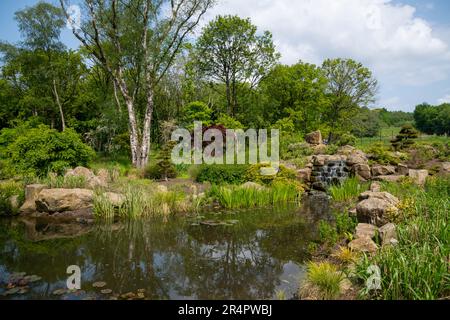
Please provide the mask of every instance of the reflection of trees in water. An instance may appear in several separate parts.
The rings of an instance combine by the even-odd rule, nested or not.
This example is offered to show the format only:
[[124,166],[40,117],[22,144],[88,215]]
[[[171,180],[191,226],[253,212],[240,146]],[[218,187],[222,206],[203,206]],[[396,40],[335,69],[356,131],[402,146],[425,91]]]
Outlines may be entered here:
[[[173,218],[168,224],[158,220],[138,220],[116,225],[104,225],[96,227],[90,234],[76,239],[46,241],[42,243],[34,244],[24,241],[15,240],[9,258],[1,257],[0,263],[14,267],[13,271],[23,271],[40,274],[48,282],[58,281],[67,277],[65,271],[68,265],[75,264],[79,265],[83,272],[82,285],[84,290],[89,290],[93,281],[106,281],[109,288],[122,293],[142,288],[146,289],[148,298],[161,299],[188,297],[206,299],[230,299],[271,298],[282,274],[284,262],[293,261],[301,263],[304,259],[311,226],[291,210],[282,212],[266,212],[246,214],[240,214],[232,218],[240,220],[236,226],[193,226],[184,218]],[[1,249],[5,248],[4,241],[0,241]],[[30,266],[29,271],[23,266]]]

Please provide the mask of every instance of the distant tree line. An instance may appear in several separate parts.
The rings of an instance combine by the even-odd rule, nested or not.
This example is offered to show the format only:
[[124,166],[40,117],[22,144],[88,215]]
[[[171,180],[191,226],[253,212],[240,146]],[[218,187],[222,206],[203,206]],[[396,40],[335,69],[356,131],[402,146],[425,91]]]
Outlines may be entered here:
[[446,135],[450,135],[450,104],[446,103],[439,105],[435,106],[428,104],[424,103],[419,105],[415,107],[414,116],[415,124],[416,128],[423,132],[427,134]]

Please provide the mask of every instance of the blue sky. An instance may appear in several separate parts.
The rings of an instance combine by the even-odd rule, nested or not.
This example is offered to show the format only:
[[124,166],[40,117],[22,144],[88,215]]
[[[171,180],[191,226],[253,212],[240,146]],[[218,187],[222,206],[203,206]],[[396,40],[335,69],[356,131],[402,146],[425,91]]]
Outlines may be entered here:
[[[282,56],[282,62],[288,64],[294,63],[299,60],[319,64],[326,58],[341,57],[355,58],[372,69],[380,84],[380,89],[376,105],[392,110],[412,111],[417,103],[428,102],[434,104],[446,101],[450,102],[450,1],[446,0],[252,0],[219,0],[219,4],[208,13],[203,23],[211,19],[217,14],[237,14],[243,17],[250,17],[260,30],[270,30],[273,34],[275,43]],[[14,12],[39,1],[32,0],[2,0],[0,6],[0,39],[15,43],[21,39],[14,18]],[[76,48],[78,43],[69,30],[65,29],[62,35],[63,42],[70,47]],[[47,1],[57,4],[56,0]]]

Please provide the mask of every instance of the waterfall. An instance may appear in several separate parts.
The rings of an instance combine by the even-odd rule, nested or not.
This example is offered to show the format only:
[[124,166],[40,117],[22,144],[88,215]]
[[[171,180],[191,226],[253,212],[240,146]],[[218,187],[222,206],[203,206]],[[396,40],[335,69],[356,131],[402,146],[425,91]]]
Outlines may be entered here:
[[347,166],[345,161],[340,160],[338,161],[327,161],[324,165],[320,166],[314,166],[311,179],[312,183],[312,189],[320,190],[324,191],[331,185],[338,185],[342,183],[349,176],[350,170]]

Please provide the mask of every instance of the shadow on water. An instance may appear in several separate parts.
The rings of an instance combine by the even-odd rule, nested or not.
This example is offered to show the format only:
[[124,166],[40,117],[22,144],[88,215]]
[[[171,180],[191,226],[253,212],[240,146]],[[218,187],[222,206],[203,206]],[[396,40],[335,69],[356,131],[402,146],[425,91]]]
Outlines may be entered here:
[[[300,279],[304,276],[304,264],[308,257],[308,244],[317,237],[317,221],[329,218],[328,198],[320,195],[305,197],[301,207],[288,206],[283,208],[207,213],[199,217],[174,217],[165,222],[160,219],[147,219],[111,224],[53,223],[47,221],[29,220],[0,220],[0,299],[79,299],[83,298],[110,299],[111,293],[101,294],[100,289],[92,287],[94,282],[107,282],[105,288],[110,289],[115,296],[129,292],[145,292],[145,298],[152,299],[271,299],[276,297],[276,291],[283,290],[289,299],[296,293]],[[13,272],[24,272],[28,275],[37,275],[43,279],[30,284],[24,294],[5,294]],[[64,288],[68,275],[65,271],[69,265],[78,265],[82,272],[81,280],[82,292],[53,295],[55,290]]]

